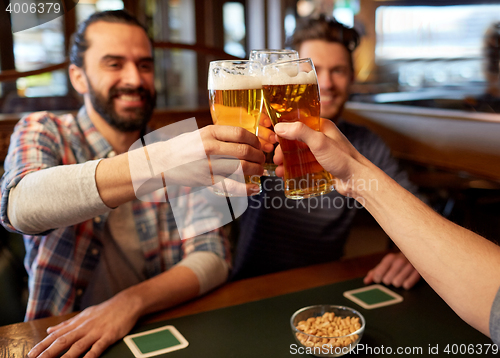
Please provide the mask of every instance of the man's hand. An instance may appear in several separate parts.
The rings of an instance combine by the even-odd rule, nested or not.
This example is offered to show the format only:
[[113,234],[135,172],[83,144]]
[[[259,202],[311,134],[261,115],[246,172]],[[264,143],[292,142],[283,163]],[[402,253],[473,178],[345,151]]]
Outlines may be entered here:
[[[338,129],[334,123],[327,119],[322,118],[320,126],[321,131],[316,131],[301,122],[285,123],[278,123],[274,128],[277,135],[290,140],[297,140],[306,144],[320,165],[334,176],[335,184],[335,189],[341,194],[345,196],[352,196],[352,188],[342,184],[353,182],[367,165],[374,166],[358,152]],[[275,173],[279,176],[283,176],[284,172],[283,163],[283,154],[281,146],[278,146],[275,153],[274,161],[278,166]]]
[[122,293],[121,293],[108,300],[98,305],[89,307],[77,315],[58,325],[47,329],[48,336],[34,347],[28,354],[28,358],[47,358],[58,357],[63,351],[68,350],[62,357],[65,358],[74,358],[82,356],[85,353],[84,358],[94,358],[100,356],[104,351],[109,346],[125,336],[132,329],[139,317],[138,310],[134,309],[133,303]]
[[370,270],[364,279],[364,284],[377,283],[383,283],[386,285],[392,285],[396,287],[402,287],[408,290],[414,286],[419,281],[421,276],[404,255],[405,254],[401,253],[391,253],[386,255],[382,260],[374,269]]
[[241,163],[243,171],[245,175],[261,175],[263,172],[263,164],[265,159],[258,137],[243,128],[229,126],[211,125],[200,129],[201,136],[205,150],[207,156],[231,156],[239,159]]
[[[260,177],[263,173],[263,166],[265,158],[259,138],[247,130],[237,127],[217,125],[204,127],[200,130],[206,154],[210,161],[211,183],[204,184],[207,186],[214,184],[221,190],[225,191],[230,195],[240,196],[245,195],[249,196],[260,192],[260,187],[256,184],[244,183],[244,178],[233,175],[240,164],[245,176]],[[272,145],[263,141],[265,147]],[[186,175],[186,177],[196,178],[198,176]],[[221,185],[224,181],[224,187]]]
[[[144,148],[139,148],[116,157],[103,159],[96,168],[96,184],[102,200],[109,207],[113,208],[141,196],[162,188],[166,185],[177,185],[193,187],[211,186],[224,180],[230,175],[241,165],[243,173],[250,176],[254,175],[261,176],[265,159],[258,137],[243,128],[229,126],[211,125],[203,128],[198,131],[184,134],[167,141],[153,143]],[[257,184],[245,184],[241,181],[227,180],[226,185],[228,192],[244,193],[251,195],[261,191]]]
[[266,112],[263,112],[260,118],[258,128],[258,137],[263,151],[269,153],[273,151],[274,145],[277,141],[275,134],[272,128],[272,124],[270,119]]

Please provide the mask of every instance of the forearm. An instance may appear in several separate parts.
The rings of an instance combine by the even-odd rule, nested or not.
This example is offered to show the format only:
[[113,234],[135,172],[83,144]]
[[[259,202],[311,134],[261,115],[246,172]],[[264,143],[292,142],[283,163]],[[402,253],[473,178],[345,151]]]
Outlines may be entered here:
[[100,196],[104,203],[111,208],[115,208],[124,203],[134,200],[136,197],[130,173],[128,157],[128,153],[125,153],[112,158],[107,158],[102,160],[97,167],[95,174],[96,185]]
[[443,218],[372,165],[366,165],[361,178],[375,180],[370,190],[357,191],[355,194],[382,227],[425,279],[438,293],[465,321],[489,336],[488,324],[491,306],[500,283],[500,248],[489,241]]
[[122,293],[128,297],[140,316],[172,307],[193,298],[203,294],[226,281],[228,274],[228,265],[223,259],[211,252],[195,252],[167,271],[155,277],[141,283],[122,292]]
[[229,265],[225,260],[213,252],[207,251],[197,251],[190,254],[176,265],[186,267],[192,270],[197,277],[199,284],[199,295],[202,295],[225,282],[227,279],[229,271]]
[[95,180],[95,169],[99,161],[92,161],[81,164],[60,166],[37,171],[26,175],[16,186],[10,190],[7,210],[9,219],[12,225],[21,232],[28,234],[37,234],[52,229],[73,225],[84,221],[108,211],[109,209],[102,201],[97,190]]
[[182,266],[175,266],[167,271],[157,276],[125,290],[117,295],[126,297],[127,302],[129,302],[131,310],[136,312],[137,316],[141,316],[169,308],[191,299],[197,297],[199,290],[199,282],[194,272],[189,268]]
[[[38,234],[51,229],[70,226],[79,223],[106,212],[111,209],[136,198],[129,168],[128,153],[114,157],[72,165],[61,165],[30,173],[21,180],[16,187],[12,188],[9,195],[8,216],[11,223],[17,230],[27,234]],[[157,190],[161,183],[156,182],[144,188],[145,193]],[[149,179],[149,172],[142,171],[137,176],[144,180]]]

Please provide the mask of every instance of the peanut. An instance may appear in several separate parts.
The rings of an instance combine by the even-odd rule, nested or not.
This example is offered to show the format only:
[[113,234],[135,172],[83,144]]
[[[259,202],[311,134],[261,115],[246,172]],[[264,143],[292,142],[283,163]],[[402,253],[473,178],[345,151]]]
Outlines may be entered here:
[[[300,331],[295,335],[303,345],[309,347],[320,347],[325,344],[335,347],[346,347],[355,342],[359,337],[359,335],[355,334],[349,337],[337,338],[331,338],[346,336],[355,332],[361,328],[359,317],[350,317],[350,316],[343,318],[337,316],[332,312],[326,312],[321,316],[311,317],[306,320],[300,321],[295,327]],[[312,335],[308,337],[306,334]]]

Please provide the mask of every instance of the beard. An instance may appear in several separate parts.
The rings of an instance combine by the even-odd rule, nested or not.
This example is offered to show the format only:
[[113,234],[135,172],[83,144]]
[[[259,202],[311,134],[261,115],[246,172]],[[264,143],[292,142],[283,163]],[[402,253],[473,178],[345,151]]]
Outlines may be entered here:
[[[156,93],[152,94],[142,86],[137,88],[118,88],[114,86],[111,88],[107,97],[95,91],[89,81],[88,83],[90,100],[96,112],[111,126],[121,132],[129,132],[142,131],[150,120],[156,104]],[[145,105],[140,108],[131,108],[125,109],[126,115],[119,115],[116,111],[114,105],[114,99],[123,94],[128,95],[138,95],[145,101]]]

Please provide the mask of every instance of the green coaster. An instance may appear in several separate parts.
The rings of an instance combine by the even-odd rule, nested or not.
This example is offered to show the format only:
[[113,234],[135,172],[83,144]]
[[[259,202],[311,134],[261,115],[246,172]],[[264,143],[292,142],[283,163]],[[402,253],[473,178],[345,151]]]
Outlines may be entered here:
[[166,326],[124,337],[125,342],[136,358],[145,358],[166,353],[187,347],[189,343],[187,341],[177,330],[174,326]]
[[358,304],[362,307],[366,309],[371,309],[385,306],[398,303],[403,301],[402,297],[384,286],[380,285],[371,285],[363,288],[352,290],[344,292],[344,296],[354,302]]

